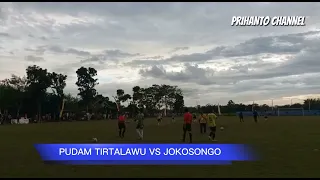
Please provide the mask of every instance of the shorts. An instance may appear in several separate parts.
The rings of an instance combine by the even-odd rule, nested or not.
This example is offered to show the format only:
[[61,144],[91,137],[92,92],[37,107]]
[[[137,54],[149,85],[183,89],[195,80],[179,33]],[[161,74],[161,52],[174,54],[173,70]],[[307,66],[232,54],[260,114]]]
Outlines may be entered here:
[[143,125],[139,124],[137,124],[136,129],[143,129],[145,127]]
[[186,131],[187,131],[191,132],[192,128],[191,129],[191,124],[184,124],[183,126],[183,130]]
[[121,122],[118,123],[118,128],[121,129],[125,128],[126,127],[124,121],[123,123]]
[[266,118],[268,118],[268,116],[263,117]]
[[214,127],[209,127],[210,131],[214,133],[216,132],[216,126]]
[[158,118],[157,121],[159,122],[163,119],[160,118]]

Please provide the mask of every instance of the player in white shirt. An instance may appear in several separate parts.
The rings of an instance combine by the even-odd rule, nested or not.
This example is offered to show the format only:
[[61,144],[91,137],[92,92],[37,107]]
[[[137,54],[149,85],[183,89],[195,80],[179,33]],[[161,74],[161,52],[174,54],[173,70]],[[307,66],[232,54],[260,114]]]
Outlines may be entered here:
[[175,120],[175,113],[172,113],[172,121],[174,124]]
[[157,118],[158,126],[159,126],[162,120],[162,113],[159,113]]

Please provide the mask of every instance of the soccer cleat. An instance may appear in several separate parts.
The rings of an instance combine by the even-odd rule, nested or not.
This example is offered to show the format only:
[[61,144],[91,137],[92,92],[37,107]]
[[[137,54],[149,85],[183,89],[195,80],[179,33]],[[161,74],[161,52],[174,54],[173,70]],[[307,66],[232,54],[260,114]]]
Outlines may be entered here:
[[212,141],[214,142],[218,141],[214,139]]
[[212,137],[210,136],[208,136],[209,140],[212,140]]

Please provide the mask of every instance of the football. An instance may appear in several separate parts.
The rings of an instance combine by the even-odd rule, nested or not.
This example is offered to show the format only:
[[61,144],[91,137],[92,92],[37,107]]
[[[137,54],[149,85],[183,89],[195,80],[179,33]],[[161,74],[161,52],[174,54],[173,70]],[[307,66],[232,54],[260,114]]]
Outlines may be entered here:
[[93,142],[98,142],[98,139],[96,138],[92,138]]

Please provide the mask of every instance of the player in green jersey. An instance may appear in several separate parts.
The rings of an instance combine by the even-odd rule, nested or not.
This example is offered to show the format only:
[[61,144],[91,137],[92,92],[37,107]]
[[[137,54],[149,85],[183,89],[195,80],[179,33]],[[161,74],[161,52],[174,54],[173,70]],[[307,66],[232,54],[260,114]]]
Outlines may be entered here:
[[209,113],[208,116],[208,124],[210,131],[209,135],[209,139],[213,141],[217,141],[215,140],[216,132],[216,123],[217,115],[213,112],[211,113]]

